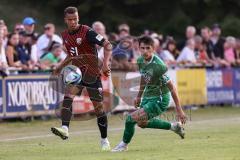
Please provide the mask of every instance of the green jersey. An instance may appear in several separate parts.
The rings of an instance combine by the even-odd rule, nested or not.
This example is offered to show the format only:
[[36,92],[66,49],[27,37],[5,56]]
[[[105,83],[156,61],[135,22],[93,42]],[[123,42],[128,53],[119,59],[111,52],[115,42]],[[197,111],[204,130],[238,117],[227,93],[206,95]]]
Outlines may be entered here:
[[141,76],[145,82],[145,87],[142,99],[147,98],[154,98],[159,97],[163,94],[165,94],[169,92],[169,90],[166,84],[169,80],[169,77],[165,74],[167,71],[167,67],[163,61],[156,55],[154,54],[149,62],[147,62],[143,59],[145,58],[141,56],[137,59],[137,62]]

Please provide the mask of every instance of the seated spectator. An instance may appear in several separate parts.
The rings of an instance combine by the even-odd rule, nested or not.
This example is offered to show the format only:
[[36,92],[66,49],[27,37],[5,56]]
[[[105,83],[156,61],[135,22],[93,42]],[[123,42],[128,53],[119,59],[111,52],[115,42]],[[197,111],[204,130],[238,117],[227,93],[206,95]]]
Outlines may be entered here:
[[51,52],[49,52],[45,54],[41,57],[40,62],[41,69],[45,70],[46,69],[51,69],[57,66],[62,61],[60,55],[61,57],[62,50],[63,52],[62,45],[60,44],[55,44],[52,48]]
[[176,63],[175,55],[177,57],[179,53],[179,52],[176,47],[176,42],[173,40],[169,40],[166,45],[166,47],[160,55],[160,57],[166,64],[171,65],[177,64]]
[[178,58],[177,57],[177,61],[178,63],[189,64],[194,64],[196,63],[196,59],[194,51],[195,46],[195,42],[194,39],[189,39],[186,44],[186,45],[181,52]]
[[44,26],[44,34],[43,34],[38,38],[37,43],[37,48],[38,58],[40,58],[44,53],[48,53],[53,48],[51,48],[55,43],[59,43],[62,44],[62,40],[59,36],[55,34],[55,28],[54,24],[49,23]]
[[227,37],[225,42],[224,45],[224,54],[225,60],[229,63],[231,64],[229,65],[235,65],[236,63],[236,58],[235,60],[236,54],[235,56],[236,51],[235,49],[236,43],[236,39],[234,37],[228,36],[230,37]]

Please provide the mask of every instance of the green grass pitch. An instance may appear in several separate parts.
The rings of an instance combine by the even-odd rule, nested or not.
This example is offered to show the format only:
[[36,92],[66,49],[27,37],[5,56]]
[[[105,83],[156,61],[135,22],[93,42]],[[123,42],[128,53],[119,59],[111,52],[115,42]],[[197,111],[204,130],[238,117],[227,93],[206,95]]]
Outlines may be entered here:
[[[240,108],[226,107],[212,108],[208,108],[195,110],[191,112],[191,119],[186,126],[186,139],[183,140],[172,132],[168,131],[153,129],[141,129],[137,127],[135,135],[132,142],[129,146],[128,152],[117,153],[105,152],[100,151],[99,142],[99,133],[97,129],[96,120],[80,121],[75,120],[71,124],[69,140],[63,142],[60,138],[53,136],[50,132],[50,127],[60,125],[60,121],[56,120],[25,122],[0,122],[0,160],[158,160],[240,160]],[[121,140],[124,126],[124,122],[118,114],[114,116],[109,116],[109,138],[112,148]],[[166,114],[171,115],[172,111]]]

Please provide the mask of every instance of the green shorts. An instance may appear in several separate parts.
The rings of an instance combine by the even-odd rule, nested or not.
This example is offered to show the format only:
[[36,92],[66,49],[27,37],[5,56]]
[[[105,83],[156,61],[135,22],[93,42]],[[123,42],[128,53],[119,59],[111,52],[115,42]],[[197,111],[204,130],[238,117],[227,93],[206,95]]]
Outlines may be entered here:
[[146,113],[147,113],[148,117],[148,119],[150,119],[159,115],[166,111],[168,109],[170,101],[170,93],[166,93],[168,94],[164,94],[160,97],[153,98],[151,99],[143,98],[141,104],[140,103],[140,108],[143,108]]

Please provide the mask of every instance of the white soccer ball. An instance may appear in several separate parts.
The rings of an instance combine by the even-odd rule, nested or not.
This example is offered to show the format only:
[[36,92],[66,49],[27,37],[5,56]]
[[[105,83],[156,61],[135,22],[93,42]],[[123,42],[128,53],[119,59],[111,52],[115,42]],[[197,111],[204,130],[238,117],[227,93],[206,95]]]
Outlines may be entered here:
[[65,66],[62,70],[61,73],[63,77],[63,81],[65,85],[76,85],[80,83],[82,79],[82,74],[81,70],[77,67],[73,65],[69,65]]

